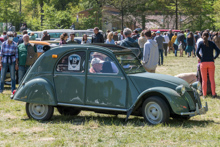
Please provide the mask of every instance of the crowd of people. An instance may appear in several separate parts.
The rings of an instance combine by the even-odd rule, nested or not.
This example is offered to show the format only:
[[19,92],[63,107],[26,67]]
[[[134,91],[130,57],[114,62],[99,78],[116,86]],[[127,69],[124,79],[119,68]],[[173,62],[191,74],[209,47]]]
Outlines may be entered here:
[[[145,30],[140,33],[136,30],[132,31],[130,28],[126,28],[118,34],[118,32],[113,32],[108,29],[105,35],[101,34],[98,27],[94,27],[94,33],[91,38],[91,42],[88,37],[85,33],[82,38],[81,44],[94,43],[99,43],[114,44],[126,47],[133,47],[140,48],[141,53],[139,58],[142,64],[146,71],[153,73],[155,73],[157,66],[164,65],[164,56],[168,56],[166,55],[172,53],[177,57],[178,50],[180,53],[179,57],[183,57],[183,51],[185,51],[185,55],[189,57],[198,57],[198,69],[201,73],[203,97],[207,95],[207,74],[209,75],[211,84],[212,93],[213,97],[216,97],[215,88],[214,72],[215,70],[214,60],[218,57],[219,53],[220,41],[220,32],[209,32],[209,30],[198,32],[193,33],[188,30],[178,32],[174,32],[171,30],[162,34],[159,30],[153,33],[151,30]],[[0,86],[0,93],[3,93],[5,77],[8,67],[10,70],[11,79],[12,83],[11,90],[15,90],[15,70],[18,70],[19,83],[30,66],[36,59],[37,52],[36,47],[30,44],[28,40],[36,40],[34,33],[28,35],[27,30],[23,30],[23,37],[18,38],[17,33],[9,32],[3,32],[3,36],[5,41],[2,44],[0,54],[1,79]],[[67,33],[63,33],[60,37],[60,41],[59,45],[68,44],[77,44],[78,42],[74,39],[76,34],[71,33],[69,37]],[[42,40],[50,40],[50,35],[44,30]],[[215,49],[215,56],[212,55]]]
[[16,87],[15,71],[18,70],[18,78],[19,82],[20,82],[30,66],[36,61],[37,57],[37,50],[35,46],[29,43],[29,41],[31,37],[28,35],[26,30],[23,31],[23,36],[20,38],[17,37],[17,33],[14,33],[10,31],[3,34],[7,34],[4,37],[5,41],[2,43],[0,53],[0,60],[1,76],[0,89],[0,93],[2,93],[4,89],[5,80],[8,69],[10,70],[11,84],[11,89],[12,95]]

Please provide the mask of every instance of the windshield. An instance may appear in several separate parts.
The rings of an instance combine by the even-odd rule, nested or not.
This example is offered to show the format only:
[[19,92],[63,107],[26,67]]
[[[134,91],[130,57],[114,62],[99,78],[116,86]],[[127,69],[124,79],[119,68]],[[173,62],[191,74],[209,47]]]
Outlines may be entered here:
[[57,33],[49,33],[51,39],[52,38],[60,38],[60,36],[64,33],[60,32],[55,32]]
[[144,68],[143,67],[140,62],[134,54],[122,54],[120,55],[116,55],[116,57],[120,64],[123,68],[126,73],[129,74],[141,73],[146,72]]
[[85,34],[88,36],[90,36],[94,33],[92,32],[75,32],[75,37],[83,37],[84,33]]

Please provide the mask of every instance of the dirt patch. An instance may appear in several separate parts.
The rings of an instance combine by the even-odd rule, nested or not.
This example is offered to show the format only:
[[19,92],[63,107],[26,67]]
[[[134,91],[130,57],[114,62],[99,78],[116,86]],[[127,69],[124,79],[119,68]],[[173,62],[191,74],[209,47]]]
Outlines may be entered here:
[[6,114],[5,115],[4,113],[3,118],[8,119],[16,119],[17,117],[8,113]]
[[45,137],[47,138],[43,138],[37,139],[40,141],[54,141],[56,139],[52,137]]
[[34,127],[29,129],[27,129],[31,132],[41,132],[45,131],[45,129],[41,127]]

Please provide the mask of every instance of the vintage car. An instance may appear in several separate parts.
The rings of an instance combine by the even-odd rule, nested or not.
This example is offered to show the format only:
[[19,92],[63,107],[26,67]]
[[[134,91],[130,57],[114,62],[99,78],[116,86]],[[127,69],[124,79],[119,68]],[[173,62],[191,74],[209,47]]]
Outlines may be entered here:
[[81,110],[87,110],[99,113],[114,114],[125,114],[127,121],[130,115],[143,116],[147,123],[154,125],[167,122],[170,117],[186,119],[196,115],[205,114],[208,110],[207,101],[203,108],[199,95],[197,91],[200,87],[200,83],[196,82],[191,85],[181,79],[171,76],[160,74],[146,72],[137,58],[130,49],[114,45],[100,45],[66,45],[53,48],[41,55],[29,70],[17,89],[14,93],[13,99],[16,100],[26,102],[26,112],[29,117],[38,120],[48,120],[52,117],[55,106],[61,115],[78,115]]

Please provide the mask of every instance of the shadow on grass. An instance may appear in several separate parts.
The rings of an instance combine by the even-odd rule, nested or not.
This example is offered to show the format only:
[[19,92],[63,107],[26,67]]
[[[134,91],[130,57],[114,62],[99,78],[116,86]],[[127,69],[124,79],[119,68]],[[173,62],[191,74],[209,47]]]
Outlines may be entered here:
[[[74,125],[83,125],[91,123],[89,122],[98,124],[101,126],[113,126],[111,125],[118,126],[130,126],[137,127],[144,126],[148,125],[146,122],[142,117],[137,117],[137,116],[129,118],[127,122],[125,122],[125,120],[126,116],[121,115],[117,116],[112,115],[106,116],[99,116],[101,115],[95,116],[91,116],[87,115],[83,116],[68,116],[54,115],[51,120],[52,121],[38,121],[41,123],[59,124],[61,123],[65,124],[70,123]],[[205,127],[209,125],[216,124],[220,124],[211,120],[190,120],[172,119],[171,117],[167,124],[162,124],[162,126],[169,127],[173,127],[178,128],[176,127],[186,128],[201,127],[201,128]],[[25,121],[29,120],[31,119],[22,119]],[[151,126],[152,128],[152,124],[148,126]]]

